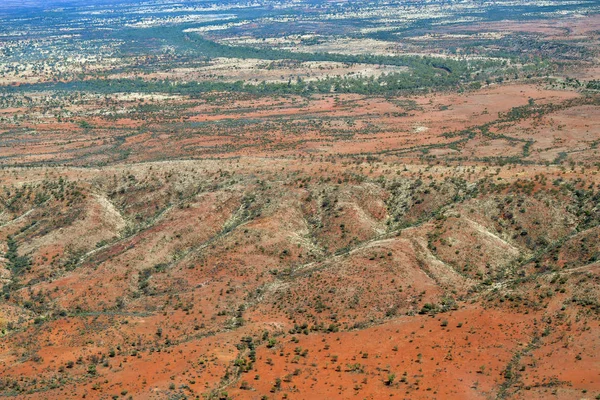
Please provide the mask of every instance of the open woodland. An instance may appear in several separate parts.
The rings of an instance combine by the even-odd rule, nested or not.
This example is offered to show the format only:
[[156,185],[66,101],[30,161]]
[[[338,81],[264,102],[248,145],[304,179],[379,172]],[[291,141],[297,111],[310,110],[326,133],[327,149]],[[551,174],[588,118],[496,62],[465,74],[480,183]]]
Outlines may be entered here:
[[33,399],[600,399],[600,7],[596,1],[389,1],[239,0],[43,2],[31,1],[0,4],[0,398]]

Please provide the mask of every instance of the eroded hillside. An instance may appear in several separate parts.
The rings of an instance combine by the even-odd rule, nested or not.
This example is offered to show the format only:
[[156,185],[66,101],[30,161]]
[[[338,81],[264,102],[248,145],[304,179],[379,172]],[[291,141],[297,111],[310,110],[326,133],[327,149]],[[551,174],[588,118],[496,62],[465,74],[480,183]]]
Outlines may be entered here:
[[[92,169],[54,168],[18,169],[3,171],[3,240],[7,243],[3,263],[3,393],[35,393],[45,398],[62,398],[67,392],[100,397],[125,392],[156,398],[226,391],[235,396],[335,396],[408,396],[412,398],[439,396],[547,396],[550,391],[567,399],[584,390],[596,390],[598,302],[598,168],[533,167],[529,168],[427,165],[402,166],[363,160],[333,163],[240,158],[232,161],[177,161]],[[562,359],[569,367],[553,369],[552,359]]]

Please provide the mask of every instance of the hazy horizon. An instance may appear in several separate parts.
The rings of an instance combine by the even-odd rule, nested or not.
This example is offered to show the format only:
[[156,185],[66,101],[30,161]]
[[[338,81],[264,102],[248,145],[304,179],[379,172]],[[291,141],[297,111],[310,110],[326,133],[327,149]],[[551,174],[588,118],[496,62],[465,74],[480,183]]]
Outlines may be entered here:
[[91,6],[95,4],[121,3],[124,2],[142,2],[145,0],[48,0],[5,0],[0,3],[0,9],[5,10],[12,10],[17,11],[27,9],[36,8],[40,9],[56,7],[56,6],[63,7]]

